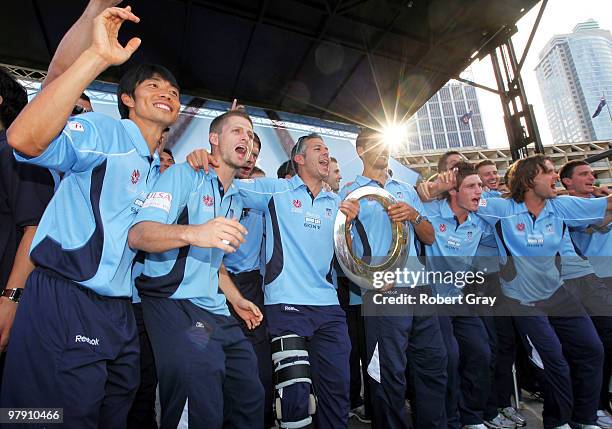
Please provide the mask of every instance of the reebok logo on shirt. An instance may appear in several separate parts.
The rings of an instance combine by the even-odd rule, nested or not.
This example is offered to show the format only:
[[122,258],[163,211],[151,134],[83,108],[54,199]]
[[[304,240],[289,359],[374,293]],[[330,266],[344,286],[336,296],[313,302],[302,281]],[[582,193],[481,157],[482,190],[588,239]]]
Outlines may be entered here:
[[80,343],[78,342],[84,343],[82,342],[87,343],[93,346],[99,346],[99,340],[98,338],[92,339],[88,337],[80,335],[76,335],[75,339],[75,343]]
[[299,309],[295,308],[297,307],[285,305],[283,309],[285,311],[299,312]]

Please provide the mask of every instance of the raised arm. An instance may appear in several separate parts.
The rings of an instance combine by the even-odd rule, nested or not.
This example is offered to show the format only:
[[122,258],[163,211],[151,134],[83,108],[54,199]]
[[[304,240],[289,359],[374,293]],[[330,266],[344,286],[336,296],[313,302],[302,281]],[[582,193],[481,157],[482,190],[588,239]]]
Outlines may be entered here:
[[128,9],[113,7],[105,10],[93,20],[93,25],[89,30],[92,35],[92,41],[88,48],[81,53],[68,69],[47,86],[26,106],[7,131],[8,143],[18,151],[28,156],[37,156],[43,153],[50,143],[63,129],[71,113],[76,101],[90,83],[103,71],[111,65],[118,65],[127,61],[140,44],[140,39],[134,37],[123,48],[117,40],[119,30],[123,22],[127,20],[138,22],[138,18]]
[[63,37],[50,63],[47,75],[42,84],[43,87],[49,84],[69,68],[86,49],[91,45],[92,39],[92,34],[91,29],[95,18],[99,15],[107,8],[116,6],[123,0],[90,0],[84,12]]

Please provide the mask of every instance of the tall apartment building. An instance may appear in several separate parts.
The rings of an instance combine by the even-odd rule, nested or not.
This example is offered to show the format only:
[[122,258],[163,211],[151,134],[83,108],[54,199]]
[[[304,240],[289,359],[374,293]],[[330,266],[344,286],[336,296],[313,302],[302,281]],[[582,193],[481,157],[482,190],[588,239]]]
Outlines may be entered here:
[[612,103],[612,36],[610,31],[600,29],[596,21],[590,20],[575,26],[572,33],[556,35],[547,43],[540,53],[536,73],[554,143],[580,142],[585,141],[612,139],[612,122],[606,108],[597,118],[591,118],[600,101],[602,94],[606,96],[607,103]]
[[395,155],[400,155],[413,152],[468,147],[487,147],[487,144],[477,97],[474,87],[455,81],[451,81],[445,85],[418,110],[407,122],[407,135],[404,143],[394,149]]

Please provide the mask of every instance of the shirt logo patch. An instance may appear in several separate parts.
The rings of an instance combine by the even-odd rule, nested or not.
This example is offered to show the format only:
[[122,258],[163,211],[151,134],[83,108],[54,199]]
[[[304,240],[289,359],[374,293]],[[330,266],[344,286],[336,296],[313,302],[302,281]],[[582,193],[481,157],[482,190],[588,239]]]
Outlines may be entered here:
[[552,234],[554,232],[553,225],[554,224],[546,224],[545,228],[547,233]]
[[403,193],[401,192],[397,192],[396,194],[398,199],[403,199]]
[[330,208],[326,208],[325,216],[328,218],[331,218],[332,216],[332,209]]
[[85,131],[83,125],[79,122],[74,121],[70,121],[69,123],[68,121],[68,128],[73,131],[83,132]]
[[470,241],[472,240],[473,235],[472,231],[468,231],[467,234],[467,240]]
[[293,206],[296,208],[300,208],[302,207],[302,203],[301,201],[296,199],[297,200],[293,200]]
[[203,200],[202,200],[205,206],[210,207],[214,204],[214,200],[212,196],[208,195],[207,195],[203,197]]
[[283,307],[283,311],[299,312],[299,309],[294,306],[284,305]]
[[441,232],[445,232],[446,230],[446,225],[444,224],[440,224],[439,227],[439,231]]
[[137,169],[132,172],[131,179],[132,184],[134,184],[138,183],[140,177],[140,173],[138,169]]
[[488,200],[480,198],[482,199],[479,200],[479,206],[483,207],[487,207],[487,201]]
[[517,230],[522,232],[523,231],[525,230],[525,224],[523,223],[518,223],[516,226]]
[[98,337],[93,339],[82,335],[76,335],[75,338],[75,343],[87,343],[93,346],[99,346],[99,341]]
[[165,211],[169,213],[171,206],[172,198],[172,194],[165,192],[153,192],[148,195],[146,200],[142,206],[143,209],[148,207],[157,208]]

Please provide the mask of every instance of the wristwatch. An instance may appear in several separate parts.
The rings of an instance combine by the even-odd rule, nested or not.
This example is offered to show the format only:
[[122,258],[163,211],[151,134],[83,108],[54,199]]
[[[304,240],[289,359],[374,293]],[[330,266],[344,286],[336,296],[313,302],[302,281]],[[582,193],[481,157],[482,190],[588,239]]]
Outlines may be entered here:
[[421,215],[422,214],[418,214],[414,221],[412,222],[414,225],[418,225],[422,222],[423,218]]
[[23,288],[11,288],[9,289],[5,289],[1,292],[0,296],[2,296],[6,297],[10,300],[16,302],[14,303],[19,303],[20,298],[23,293]]

